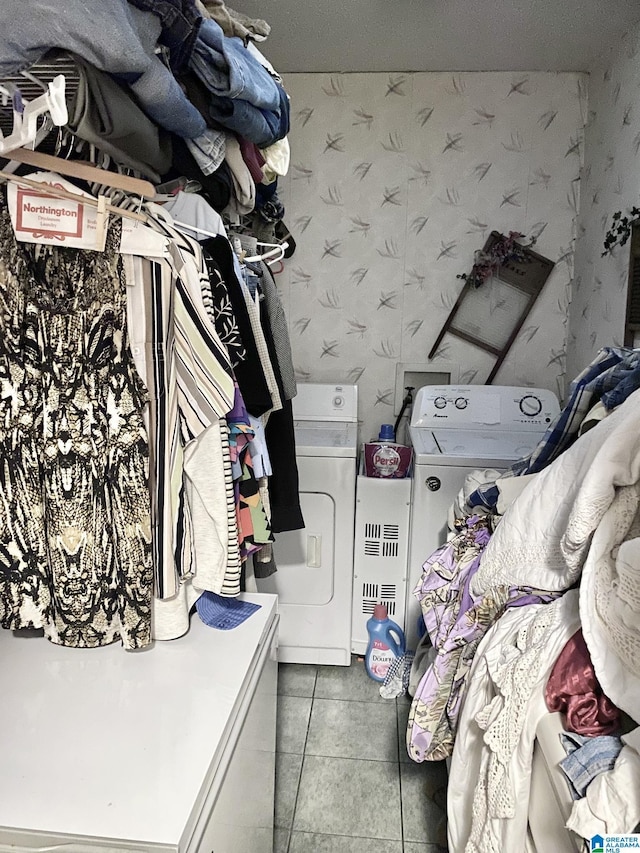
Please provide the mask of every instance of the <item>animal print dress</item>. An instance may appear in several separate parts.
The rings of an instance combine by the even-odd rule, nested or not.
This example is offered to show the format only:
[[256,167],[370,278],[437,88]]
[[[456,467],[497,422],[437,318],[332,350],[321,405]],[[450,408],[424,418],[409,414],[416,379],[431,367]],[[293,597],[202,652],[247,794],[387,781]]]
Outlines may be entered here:
[[121,639],[125,648],[137,648],[150,643],[152,568],[147,436],[141,414],[147,393],[132,364],[126,326],[126,293],[118,247],[121,223],[111,224],[104,253],[19,243],[15,240],[3,194],[0,200],[0,624],[7,629],[42,628],[47,639],[65,646],[96,647]]

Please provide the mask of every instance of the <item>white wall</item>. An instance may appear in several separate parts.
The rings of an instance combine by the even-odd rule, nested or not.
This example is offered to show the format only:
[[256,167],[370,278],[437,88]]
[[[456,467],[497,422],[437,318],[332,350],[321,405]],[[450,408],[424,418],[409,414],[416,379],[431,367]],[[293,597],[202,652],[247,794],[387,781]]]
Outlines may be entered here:
[[640,202],[640,103],[637,96],[640,91],[640,27],[636,27],[620,42],[606,52],[590,70],[589,83],[589,109],[585,137],[584,167],[582,175],[582,198],[576,247],[575,276],[570,313],[567,368],[568,377],[572,378],[586,366],[601,346],[623,343],[629,252],[629,245],[615,251],[612,257],[601,258],[605,234],[610,226],[612,214],[618,210],[626,211]]
[[[585,77],[575,73],[537,73],[291,74],[284,80],[292,102],[292,169],[279,191],[287,210],[285,220],[297,242],[297,250],[278,279],[290,325],[298,378],[311,381],[358,381],[365,438],[373,434],[380,422],[391,422],[396,361],[423,362],[463,285],[456,275],[470,270],[474,254],[492,230],[540,234],[536,250],[559,262],[498,375],[498,384],[540,385],[556,391],[563,386],[568,298],[573,269],[574,220],[579,201],[579,175],[585,103]],[[459,363],[462,382],[485,382],[493,364],[493,357],[449,335],[436,356]]]

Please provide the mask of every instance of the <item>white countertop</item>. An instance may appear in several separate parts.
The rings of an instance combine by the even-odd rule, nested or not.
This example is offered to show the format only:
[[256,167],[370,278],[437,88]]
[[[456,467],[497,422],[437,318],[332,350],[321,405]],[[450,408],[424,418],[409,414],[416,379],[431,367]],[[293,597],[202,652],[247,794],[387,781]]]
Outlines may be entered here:
[[116,644],[105,648],[82,650],[57,647],[42,638],[24,637],[0,630],[0,826],[38,831],[177,844],[223,737],[276,613],[276,595],[245,594],[243,598],[263,605],[242,624],[229,632],[206,627],[195,614],[188,635],[170,642],[157,642],[148,650],[131,653]]

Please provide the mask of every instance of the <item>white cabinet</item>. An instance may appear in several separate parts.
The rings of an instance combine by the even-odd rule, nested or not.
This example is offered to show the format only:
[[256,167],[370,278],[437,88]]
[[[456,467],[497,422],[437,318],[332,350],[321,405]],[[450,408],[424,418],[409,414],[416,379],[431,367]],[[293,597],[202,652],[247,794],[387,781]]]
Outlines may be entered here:
[[127,653],[117,646],[88,650],[59,648],[40,638],[27,638],[0,631],[0,747],[3,753],[0,780],[0,853],[34,851],[69,853],[248,853],[272,853],[277,676],[276,654],[278,621],[275,595],[245,594],[245,598],[262,606],[241,625],[228,632],[205,627],[195,615],[188,636],[141,652]]

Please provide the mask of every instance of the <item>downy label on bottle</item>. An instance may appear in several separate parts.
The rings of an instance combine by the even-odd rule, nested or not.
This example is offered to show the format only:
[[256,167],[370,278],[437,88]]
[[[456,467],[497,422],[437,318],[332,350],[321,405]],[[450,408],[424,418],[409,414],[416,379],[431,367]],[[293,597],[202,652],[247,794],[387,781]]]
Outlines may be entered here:
[[393,651],[379,640],[375,638],[369,658],[369,669],[373,674],[382,679],[386,677],[389,667],[395,658]]

